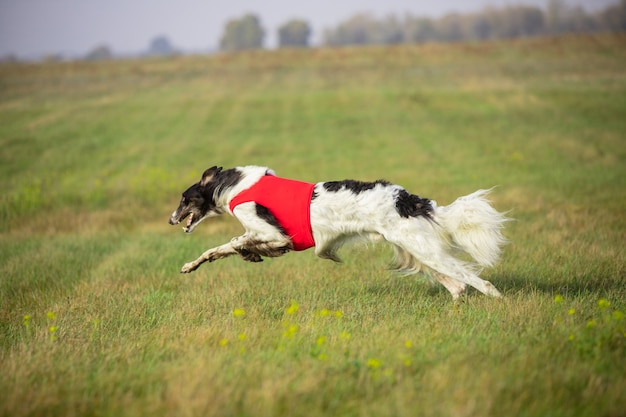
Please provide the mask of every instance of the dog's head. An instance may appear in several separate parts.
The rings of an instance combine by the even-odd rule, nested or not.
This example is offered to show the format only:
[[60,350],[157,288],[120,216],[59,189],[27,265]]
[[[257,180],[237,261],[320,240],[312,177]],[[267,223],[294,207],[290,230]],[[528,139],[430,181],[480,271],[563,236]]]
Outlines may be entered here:
[[216,199],[216,195],[220,189],[219,185],[220,183],[219,178],[222,171],[222,167],[213,166],[204,172],[200,181],[192,185],[183,194],[179,206],[172,214],[169,221],[170,225],[175,225],[187,218],[186,225],[183,229],[186,233],[191,233],[200,222],[207,218],[216,216],[224,213],[223,208],[218,206]]

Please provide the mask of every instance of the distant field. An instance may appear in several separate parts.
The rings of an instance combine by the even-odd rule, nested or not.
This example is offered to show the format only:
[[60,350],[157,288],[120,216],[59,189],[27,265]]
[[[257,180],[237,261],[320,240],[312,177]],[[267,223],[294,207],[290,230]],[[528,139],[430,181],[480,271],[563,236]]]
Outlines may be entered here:
[[[622,416],[626,405],[626,36],[603,35],[470,44],[271,51],[126,61],[0,65],[0,416],[27,416]],[[421,277],[396,277],[385,270],[393,252],[383,245],[342,250],[343,264],[320,260],[310,250],[252,265],[232,258],[204,266],[190,276],[180,276],[179,267],[205,250],[242,232],[232,217],[205,222],[192,236],[166,223],[182,192],[210,165],[236,166],[246,164],[268,165],[281,175],[313,182],[348,178],[387,179],[444,205],[479,188],[497,187],[492,196],[495,207],[515,218],[504,232],[510,240],[500,265],[481,274],[506,295],[499,301],[474,291],[457,304],[442,287],[432,287]]]

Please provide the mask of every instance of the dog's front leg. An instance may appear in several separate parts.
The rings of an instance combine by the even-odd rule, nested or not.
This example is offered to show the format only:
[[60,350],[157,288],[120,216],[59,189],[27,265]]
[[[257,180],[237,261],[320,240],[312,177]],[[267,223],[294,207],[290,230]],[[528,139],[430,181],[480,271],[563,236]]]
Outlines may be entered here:
[[185,264],[181,269],[180,273],[189,273],[197,269],[201,265],[205,262],[212,262],[216,260],[224,258],[238,253],[232,246],[230,242],[226,244],[222,245],[208,250],[195,260],[191,262]]
[[262,260],[261,256],[272,257],[279,257],[292,250],[292,245],[290,241],[283,237],[275,241],[267,241],[256,239],[251,239],[247,234],[232,239],[231,242],[232,247],[242,256],[244,260],[252,262],[261,262]]

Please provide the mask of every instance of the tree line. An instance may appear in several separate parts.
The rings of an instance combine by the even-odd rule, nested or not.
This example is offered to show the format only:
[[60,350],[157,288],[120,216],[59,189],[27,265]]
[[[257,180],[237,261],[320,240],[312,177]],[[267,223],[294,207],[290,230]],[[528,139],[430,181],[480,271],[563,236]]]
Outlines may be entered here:
[[[463,14],[459,13],[451,13],[437,19],[407,14],[402,16],[390,15],[384,18],[378,18],[368,14],[357,14],[331,28],[324,30],[322,38],[322,46],[332,46],[378,44],[391,44],[435,41],[446,42],[498,39],[571,33],[610,31],[626,31],[626,0],[621,0],[615,4],[595,13],[589,13],[579,6],[570,6],[563,0],[549,0],[545,9],[534,6],[514,5],[497,8],[488,7],[479,12]],[[259,18],[255,15],[249,14],[242,18],[229,21],[226,26],[220,42],[220,50],[227,51],[262,48],[265,34]],[[304,20],[291,20],[278,28],[278,47],[308,47],[312,31],[310,25]]]
[[452,13],[436,19],[406,14],[400,17],[393,15],[380,19],[367,14],[358,14],[341,23],[337,27],[328,29],[323,34],[323,44],[329,46],[369,44],[389,44],[437,41],[445,42],[499,39],[571,33],[610,31],[626,31],[626,0],[621,0],[616,4],[596,13],[589,13],[579,6],[569,6],[562,0],[549,0],[545,10],[535,6],[513,5],[499,8],[488,7],[479,12],[465,14]]
[[[227,22],[219,46],[221,51],[231,51],[262,48],[266,31],[262,26],[259,17],[253,14],[247,14],[239,19],[234,19]],[[310,38],[312,31],[308,22],[300,19],[293,19],[278,27],[278,41],[279,47],[308,47]]]
[[[471,13],[451,13],[439,18],[431,18],[409,14],[395,15],[379,18],[369,14],[357,14],[340,23],[335,27],[325,29],[321,38],[321,46],[338,46],[351,45],[470,41],[574,33],[607,31],[620,32],[626,31],[626,0],[622,0],[602,10],[592,13],[586,12],[581,6],[570,6],[563,0],[549,0],[545,9],[534,6],[516,5],[501,7],[486,7],[482,11]],[[267,32],[257,14],[250,13],[230,20],[225,24],[219,43],[219,51],[234,51],[263,48]],[[304,19],[291,19],[277,28],[278,47],[309,47],[312,31],[310,24]],[[180,53],[163,35],[152,40],[145,55],[172,55]],[[95,60],[112,58],[113,52],[105,46],[98,46],[84,58]]]

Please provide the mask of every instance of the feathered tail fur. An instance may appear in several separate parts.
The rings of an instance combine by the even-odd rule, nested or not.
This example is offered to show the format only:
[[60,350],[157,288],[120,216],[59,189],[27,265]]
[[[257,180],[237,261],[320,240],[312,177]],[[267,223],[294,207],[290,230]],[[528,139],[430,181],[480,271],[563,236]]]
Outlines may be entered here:
[[468,254],[481,266],[493,266],[497,261],[501,253],[501,248],[507,241],[502,234],[501,230],[505,222],[509,220],[506,216],[498,212],[491,206],[487,197],[491,190],[479,190],[471,194],[459,198],[448,206],[443,206],[435,208],[435,219],[441,226],[452,247]]

